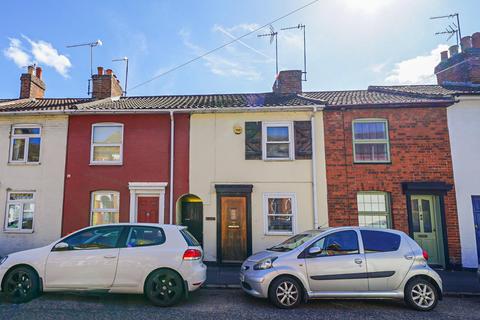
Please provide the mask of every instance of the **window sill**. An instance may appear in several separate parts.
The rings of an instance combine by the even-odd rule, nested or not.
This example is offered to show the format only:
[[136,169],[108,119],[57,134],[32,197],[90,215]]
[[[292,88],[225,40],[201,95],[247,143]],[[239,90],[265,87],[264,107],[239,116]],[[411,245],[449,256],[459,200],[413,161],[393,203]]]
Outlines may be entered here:
[[41,165],[41,162],[8,162],[8,165],[11,166],[37,166]]
[[3,229],[4,233],[15,234],[31,234],[35,231],[32,229],[27,230],[15,229]]
[[271,159],[266,158],[261,160],[264,160],[262,161],[269,162],[282,162],[295,161],[295,159],[288,158],[280,159],[273,158]]
[[355,161],[352,163],[357,164],[392,164],[392,161]]
[[92,162],[88,164],[91,166],[122,166],[123,164],[123,162],[110,162],[106,163],[96,162],[92,163]]
[[266,236],[290,236],[294,235],[294,232],[268,232],[263,234]]

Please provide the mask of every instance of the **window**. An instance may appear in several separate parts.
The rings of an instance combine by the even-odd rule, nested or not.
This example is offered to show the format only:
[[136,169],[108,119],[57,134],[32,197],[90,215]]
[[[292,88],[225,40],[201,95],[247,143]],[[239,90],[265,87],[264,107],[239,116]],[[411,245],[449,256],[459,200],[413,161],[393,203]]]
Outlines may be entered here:
[[390,215],[389,198],[387,193],[381,192],[358,192],[357,195],[357,202],[358,212],[359,226],[382,228],[388,228],[391,226]]
[[92,250],[97,249],[107,249],[114,248],[118,247],[118,241],[122,232],[124,228],[123,226],[116,227],[112,227],[107,227],[91,228],[86,230],[80,231],[74,234],[66,239],[62,241],[69,245],[69,250],[82,250],[88,249]]
[[38,163],[40,156],[41,133],[41,129],[39,126],[21,125],[17,125],[12,127],[11,143],[10,150],[10,163]]
[[380,231],[376,231],[362,230],[361,233],[363,241],[365,253],[386,252],[390,252],[399,250],[401,239],[399,235],[387,232]]
[[321,252],[314,256],[329,256],[342,255],[359,254],[359,246],[357,233],[354,231],[340,231],[326,236],[314,243],[311,247],[317,247],[321,249]]
[[353,140],[354,162],[377,162],[381,163],[390,161],[389,149],[388,126],[387,121],[380,119],[376,120],[353,120]]
[[123,144],[123,124],[94,124],[92,127],[91,156],[91,164],[122,164]]
[[266,227],[265,234],[293,234],[295,231],[295,225],[296,205],[295,194],[282,194],[264,194],[264,205],[265,225]]
[[119,223],[119,193],[114,191],[97,191],[92,193],[92,201],[91,224],[95,225],[113,223]]
[[6,224],[5,229],[9,231],[33,230],[33,222],[35,207],[35,196],[33,192],[9,192],[7,195],[7,205]]
[[293,135],[292,122],[284,122],[282,123],[263,123],[263,131],[262,135],[263,141],[263,153],[264,160],[293,160],[294,156]]
[[163,230],[159,228],[149,227],[131,227],[127,241],[127,247],[133,247],[150,246],[163,244],[165,241],[165,236]]
[[189,246],[200,246],[200,244],[196,238],[186,229],[181,229],[180,232],[184,238],[188,245]]

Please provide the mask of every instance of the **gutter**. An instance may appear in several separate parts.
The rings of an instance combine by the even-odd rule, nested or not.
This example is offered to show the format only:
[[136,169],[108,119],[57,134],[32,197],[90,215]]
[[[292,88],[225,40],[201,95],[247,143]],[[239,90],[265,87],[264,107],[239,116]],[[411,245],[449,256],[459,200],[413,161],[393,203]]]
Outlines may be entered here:
[[317,180],[317,162],[316,157],[317,153],[316,146],[316,133],[315,116],[318,108],[314,105],[311,119],[311,123],[312,145],[312,181],[313,203],[313,207],[314,229],[318,229],[319,226],[318,207]]

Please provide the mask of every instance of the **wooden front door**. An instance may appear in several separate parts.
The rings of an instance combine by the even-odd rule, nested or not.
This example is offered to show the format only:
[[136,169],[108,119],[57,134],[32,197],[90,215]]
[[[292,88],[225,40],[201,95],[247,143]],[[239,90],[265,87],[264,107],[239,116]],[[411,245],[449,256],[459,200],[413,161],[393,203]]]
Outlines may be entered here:
[[428,264],[442,264],[442,260],[441,253],[439,249],[439,237],[437,225],[437,218],[435,205],[433,196],[428,196],[412,195],[411,199],[413,236],[416,242],[428,253],[429,257]]
[[242,263],[247,257],[247,201],[246,197],[230,196],[221,196],[221,258],[222,262],[231,263]]
[[137,199],[137,222],[142,223],[159,223],[159,196],[139,196]]

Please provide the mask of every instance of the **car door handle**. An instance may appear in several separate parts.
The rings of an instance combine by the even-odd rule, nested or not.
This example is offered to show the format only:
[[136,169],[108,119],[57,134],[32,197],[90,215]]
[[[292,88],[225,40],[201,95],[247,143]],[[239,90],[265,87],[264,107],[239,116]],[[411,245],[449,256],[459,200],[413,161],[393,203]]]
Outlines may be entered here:
[[353,261],[357,264],[362,264],[363,262],[363,260],[358,258],[357,258]]
[[405,255],[404,258],[408,260],[412,260],[413,258],[413,256],[411,255]]
[[113,259],[118,257],[116,256],[107,255],[103,257],[107,259]]

